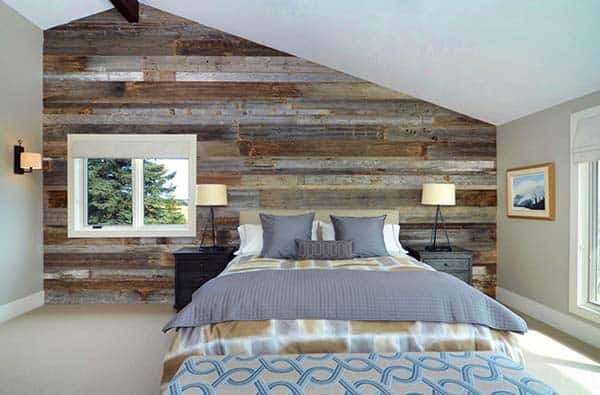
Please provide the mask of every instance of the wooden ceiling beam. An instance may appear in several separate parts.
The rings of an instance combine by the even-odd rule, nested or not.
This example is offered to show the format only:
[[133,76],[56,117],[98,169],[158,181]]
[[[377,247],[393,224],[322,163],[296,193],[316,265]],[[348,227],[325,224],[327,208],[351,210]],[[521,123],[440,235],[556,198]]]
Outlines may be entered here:
[[128,22],[133,23],[139,23],[139,2],[136,0],[110,0],[114,6]]

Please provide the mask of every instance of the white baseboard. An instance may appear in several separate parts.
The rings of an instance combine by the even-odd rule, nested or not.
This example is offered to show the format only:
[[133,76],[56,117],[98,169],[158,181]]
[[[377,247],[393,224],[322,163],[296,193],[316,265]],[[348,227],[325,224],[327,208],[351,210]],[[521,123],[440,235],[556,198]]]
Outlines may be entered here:
[[496,291],[496,298],[497,300],[526,314],[586,343],[600,349],[600,329],[570,315],[557,311],[531,299],[522,296],[497,286]]
[[44,291],[41,291],[9,303],[0,306],[0,324],[44,305]]

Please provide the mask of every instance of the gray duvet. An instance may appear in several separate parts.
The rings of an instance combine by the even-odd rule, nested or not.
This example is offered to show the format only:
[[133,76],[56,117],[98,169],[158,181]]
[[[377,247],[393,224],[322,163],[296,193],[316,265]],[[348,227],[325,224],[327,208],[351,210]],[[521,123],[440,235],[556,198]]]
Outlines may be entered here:
[[239,273],[216,277],[203,285],[194,294],[191,302],[163,327],[164,332],[174,328],[193,327],[228,321],[283,320],[303,319],[385,321],[423,321],[482,325],[495,329],[523,333],[528,330],[524,320],[499,303],[463,282],[445,273],[429,271],[391,272],[376,271],[307,269],[303,270],[263,270]]

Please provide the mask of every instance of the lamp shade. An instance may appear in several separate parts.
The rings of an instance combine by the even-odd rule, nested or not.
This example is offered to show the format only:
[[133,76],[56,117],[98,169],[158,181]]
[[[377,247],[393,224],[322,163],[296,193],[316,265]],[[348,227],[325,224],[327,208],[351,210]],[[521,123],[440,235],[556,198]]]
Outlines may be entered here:
[[422,197],[421,203],[424,205],[438,205],[451,206],[455,205],[455,184],[423,184]]
[[28,152],[21,152],[20,157],[20,165],[22,169],[29,169],[38,170],[42,169],[42,157],[40,153]]
[[196,206],[224,206],[228,204],[227,193],[227,186],[223,184],[197,184],[196,187]]

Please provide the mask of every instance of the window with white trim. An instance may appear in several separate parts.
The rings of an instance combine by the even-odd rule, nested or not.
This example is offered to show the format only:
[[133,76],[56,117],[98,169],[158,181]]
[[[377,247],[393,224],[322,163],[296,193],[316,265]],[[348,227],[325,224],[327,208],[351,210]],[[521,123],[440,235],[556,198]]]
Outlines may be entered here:
[[193,237],[196,233],[195,187],[196,181],[196,135],[113,135],[73,134],[68,136],[68,237]]
[[600,106],[586,110],[571,115],[571,242],[570,265],[570,310],[574,313],[591,320],[600,322]]

